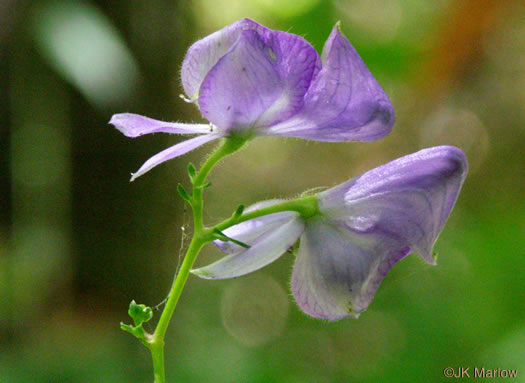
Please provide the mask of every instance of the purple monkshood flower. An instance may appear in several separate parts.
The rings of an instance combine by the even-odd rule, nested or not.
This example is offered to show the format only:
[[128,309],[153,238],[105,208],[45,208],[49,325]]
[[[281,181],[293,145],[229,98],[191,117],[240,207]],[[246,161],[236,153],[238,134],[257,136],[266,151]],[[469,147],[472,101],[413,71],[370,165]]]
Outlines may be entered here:
[[[291,288],[296,301],[301,310],[312,317],[337,320],[350,316],[356,317],[369,306],[382,280],[392,267],[411,252],[416,252],[428,263],[434,265],[433,247],[454,205],[467,174],[468,163],[461,149],[449,146],[441,146],[422,150],[396,160],[367,172],[360,176],[318,194],[319,214],[306,219],[293,211],[280,212],[243,222],[224,231],[227,236],[250,245],[247,249],[230,242],[216,242],[217,246],[228,255],[209,266],[191,271],[196,275],[208,279],[221,279],[237,277],[256,270],[274,261],[300,238],[300,243],[292,273]],[[252,209],[270,205],[280,201],[267,201],[251,207]]]
[[151,133],[196,134],[200,135],[175,145],[150,158],[133,176],[133,180],[163,162],[184,154],[206,143],[221,137],[283,136],[330,142],[345,141],[370,141],[382,138],[391,131],[394,120],[393,108],[388,98],[348,40],[342,34],[338,23],[333,29],[324,47],[321,58],[310,44],[298,35],[269,29],[249,19],[243,19],[194,43],[188,50],[181,69],[181,79],[187,97],[196,104],[210,124],[192,124],[165,122],[134,114],[126,113],[114,115],[110,122],[126,136],[135,137]]

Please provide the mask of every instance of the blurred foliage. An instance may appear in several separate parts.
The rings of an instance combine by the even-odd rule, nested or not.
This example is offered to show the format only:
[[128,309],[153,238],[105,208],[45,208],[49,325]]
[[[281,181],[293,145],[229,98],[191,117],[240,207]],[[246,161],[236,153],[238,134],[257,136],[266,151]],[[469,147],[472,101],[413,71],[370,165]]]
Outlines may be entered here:
[[[190,43],[242,17],[251,17],[268,26],[304,35],[320,52],[333,24],[341,19],[343,28],[396,106],[397,121],[391,136],[374,143],[325,144],[290,139],[260,138],[215,171],[207,198],[208,223],[226,216],[239,204],[275,197],[291,197],[311,187],[334,185],[373,167],[419,149],[445,143],[463,148],[472,168],[457,205],[435,248],[439,255],[437,268],[426,266],[414,255],[402,261],[386,278],[369,310],[358,319],[329,323],[309,319],[291,302],[288,283],[292,260],[289,256],[254,274],[234,281],[210,282],[191,277],[167,335],[167,375],[172,382],[314,382],[441,381],[444,367],[522,368],[514,381],[524,382],[525,293],[524,145],[525,109],[525,9],[521,1],[471,0],[228,0],[32,1],[4,0],[0,10],[0,382],[151,382],[150,360],[146,348],[118,328],[132,299],[154,306],[164,299],[184,246],[182,227],[189,231],[190,218],[175,190],[177,182],[186,182],[186,162],[200,163],[208,147],[159,167],[133,184],[128,184],[129,172],[136,170],[143,161],[178,138],[157,135],[131,141],[106,124],[113,113],[130,111],[165,120],[200,121],[197,110],[180,100],[179,67]],[[197,262],[203,265],[219,256],[210,246]]]

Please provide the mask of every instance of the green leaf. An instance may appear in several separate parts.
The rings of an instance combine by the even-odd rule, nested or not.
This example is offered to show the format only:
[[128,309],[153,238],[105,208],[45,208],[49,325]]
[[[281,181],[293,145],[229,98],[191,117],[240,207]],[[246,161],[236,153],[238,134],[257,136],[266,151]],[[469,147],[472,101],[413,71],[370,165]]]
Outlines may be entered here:
[[236,219],[237,219],[242,216],[243,213],[245,208],[243,204],[239,205],[233,214],[233,218]]
[[193,183],[193,181],[195,177],[197,172],[195,166],[190,162],[188,165],[187,170],[190,179]]
[[200,189],[203,190],[208,188],[211,187],[212,183],[210,182],[207,183],[203,185],[197,187]]
[[182,185],[182,184],[179,183],[177,186],[177,191],[180,196],[186,201],[191,204],[192,200],[192,198],[190,194],[186,191]]
[[132,326],[124,323],[122,322],[120,322],[120,328],[124,331],[128,332],[134,335],[135,335],[134,333],[135,327]]
[[217,238],[223,241],[230,242],[234,243],[242,247],[249,249],[251,246],[245,243],[230,237],[229,237],[219,230],[215,228],[214,229],[213,231]]

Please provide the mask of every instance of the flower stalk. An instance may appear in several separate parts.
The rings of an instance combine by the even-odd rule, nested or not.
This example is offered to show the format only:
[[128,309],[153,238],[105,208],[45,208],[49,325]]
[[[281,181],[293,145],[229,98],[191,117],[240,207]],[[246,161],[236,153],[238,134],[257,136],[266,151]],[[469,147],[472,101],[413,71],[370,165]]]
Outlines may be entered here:
[[203,191],[208,185],[205,180],[214,167],[224,158],[237,151],[245,145],[246,139],[238,137],[230,137],[225,139],[209,157],[198,171],[190,164],[188,171],[192,185],[192,191],[190,195],[180,184],[178,190],[182,198],[191,206],[193,214],[194,228],[193,236],[180,269],[175,277],[164,308],[155,330],[151,335],[142,328],[142,323],[135,322],[136,327],[121,324],[122,329],[133,334],[150,350],[152,357],[155,383],[165,383],[164,348],[164,340],[166,332],[191,270],[200,251],[206,244],[215,240],[229,240],[233,242],[239,242],[225,236],[222,231],[234,225],[259,217],[285,211],[295,211],[305,218],[311,217],[319,212],[316,196],[304,197],[279,203],[244,213],[244,208],[241,204],[229,218],[211,227],[206,227],[203,222]]
[[214,239],[208,230],[206,230],[203,224],[203,191],[206,179],[211,170],[225,157],[240,149],[244,145],[245,140],[236,138],[226,139],[222,143],[204,163],[198,173],[192,165],[188,167],[188,172],[193,185],[192,192],[186,200],[192,208],[194,225],[194,233],[183,262],[180,269],[173,282],[167,301],[156,328],[148,342],[150,351],[152,355],[155,383],[165,383],[164,350],[164,341],[165,335],[174,311],[185,285],[193,265],[200,251],[204,245]]
[[[147,160],[132,176],[131,182],[160,164],[189,152],[209,142],[220,139],[221,143],[198,169],[190,163],[187,169],[192,188],[187,190],[179,183],[177,190],[182,199],[191,206],[194,225],[193,236],[180,269],[176,275],[155,331],[150,335],[142,326],[153,317],[151,308],[131,301],[129,312],[135,325],[121,324],[121,328],[135,336],[149,349],[152,355],[155,383],[165,383],[164,340],[168,327],[190,272],[204,279],[233,278],[253,272],[275,261],[293,247],[297,250],[291,278],[291,290],[298,307],[308,315],[333,321],[348,317],[357,318],[370,304],[383,278],[394,265],[414,250],[429,264],[436,264],[432,249],[456,201],[468,170],[467,158],[460,149],[449,146],[429,148],[397,159],[324,191],[306,192],[296,199],[263,201],[246,208],[240,204],[230,217],[208,228],[203,221],[203,190],[212,185],[205,180],[218,163],[244,146],[247,141],[258,136],[292,137],[316,141],[332,142],[377,140],[387,135],[394,124],[394,110],[388,98],[337,24],[326,42],[321,59],[313,47],[300,36],[267,28],[249,19],[243,19],[193,44],[188,51],[181,70],[181,79],[187,99],[197,106],[209,124],[191,124],[161,121],[130,113],[115,114],[109,122],[129,138],[156,133],[197,135],[164,150]],[[211,241],[226,255],[218,261],[198,269],[192,269],[201,249]]]

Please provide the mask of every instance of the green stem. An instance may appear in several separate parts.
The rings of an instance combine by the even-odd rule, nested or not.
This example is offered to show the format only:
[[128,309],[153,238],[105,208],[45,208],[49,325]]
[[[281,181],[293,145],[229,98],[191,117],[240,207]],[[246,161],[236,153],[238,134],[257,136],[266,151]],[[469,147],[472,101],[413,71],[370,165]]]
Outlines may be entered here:
[[304,219],[319,213],[317,197],[313,196],[299,198],[294,200],[285,201],[240,215],[236,214],[211,228],[206,228],[203,223],[203,191],[207,176],[217,163],[227,156],[233,153],[242,147],[247,139],[231,137],[223,140],[221,144],[204,163],[199,171],[193,178],[193,184],[192,195],[187,199],[192,208],[194,224],[194,234],[180,269],[173,282],[167,301],[156,328],[153,334],[147,334],[144,340],[152,355],[155,383],[165,383],[164,350],[164,338],[174,311],[195,261],[204,245],[218,238],[217,233],[241,222],[266,215],[284,211],[297,211]]
[[164,383],[165,381],[164,355],[164,344],[163,340],[152,343],[148,346],[152,355],[154,374],[154,383]]
[[211,154],[202,166],[198,173],[193,180],[193,201],[192,206],[194,222],[194,236],[204,230],[202,214],[203,210],[203,202],[202,198],[203,190],[203,185],[205,184],[206,178],[215,165],[225,157],[233,153],[241,148],[245,144],[246,140],[245,138],[240,138],[232,137],[223,140],[222,144]]
[[248,220],[275,213],[287,211],[296,211],[304,218],[308,218],[313,216],[319,214],[318,199],[316,196],[310,196],[286,201],[245,213],[238,218],[232,217],[214,226],[212,229],[221,231],[225,230],[231,226]]
[[178,274],[173,283],[166,305],[158,323],[155,332],[153,333],[153,337],[159,339],[163,339],[172,316],[174,310],[179,299],[192,267],[195,260],[200,251],[206,242],[197,236],[194,236],[191,242],[185,257]]
[[246,141],[244,138],[229,138],[223,140],[220,146],[206,160],[193,180],[193,186],[191,202],[194,221],[194,234],[183,262],[179,271],[175,278],[170,291],[166,305],[161,315],[155,331],[148,339],[149,348],[152,354],[155,383],[165,383],[164,352],[164,338],[175,308],[180,297],[194,263],[200,251],[204,245],[214,239],[211,234],[210,230],[206,230],[203,224],[203,202],[202,198],[204,186],[206,178],[215,165],[228,155],[236,151],[242,147]]

